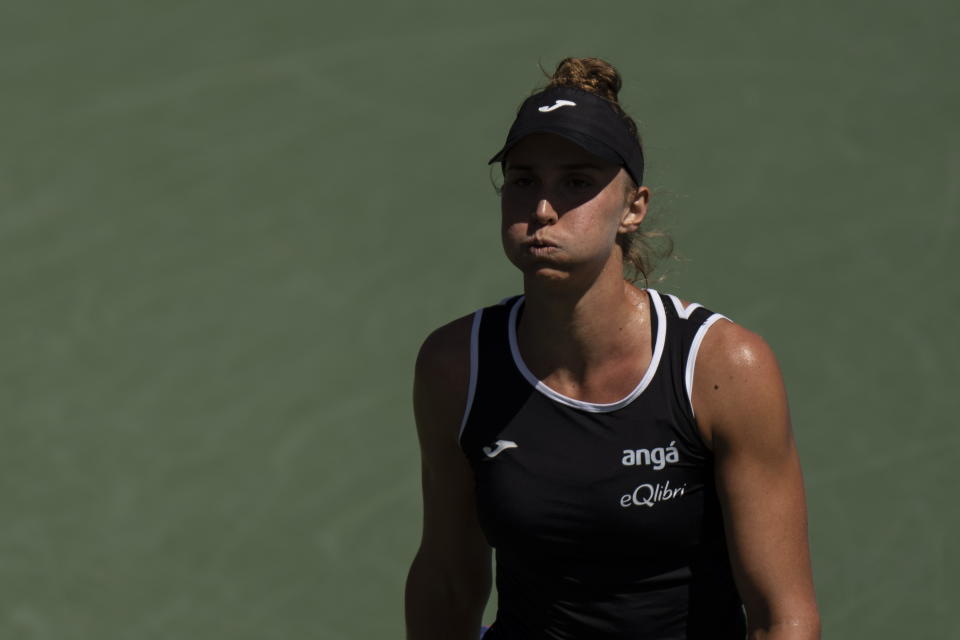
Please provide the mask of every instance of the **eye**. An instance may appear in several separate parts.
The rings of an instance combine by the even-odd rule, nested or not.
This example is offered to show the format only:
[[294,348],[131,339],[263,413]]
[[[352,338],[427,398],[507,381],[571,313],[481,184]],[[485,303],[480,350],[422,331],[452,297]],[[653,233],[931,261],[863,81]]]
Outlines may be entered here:
[[578,189],[587,188],[591,186],[592,182],[588,179],[582,177],[576,176],[571,176],[566,179],[567,186],[573,188]]
[[511,184],[515,186],[521,187],[525,187],[529,186],[533,184],[533,179],[529,177],[525,176],[520,176],[511,180]]

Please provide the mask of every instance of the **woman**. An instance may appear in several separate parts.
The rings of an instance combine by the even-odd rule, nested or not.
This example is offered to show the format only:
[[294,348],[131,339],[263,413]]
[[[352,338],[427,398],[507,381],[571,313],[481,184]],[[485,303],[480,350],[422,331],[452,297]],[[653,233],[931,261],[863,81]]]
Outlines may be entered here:
[[491,547],[496,549],[497,618],[486,639],[711,638],[818,639],[819,621],[810,572],[803,484],[780,372],[771,350],[759,336],[702,307],[624,280],[625,263],[646,279],[649,269],[640,230],[651,194],[643,184],[643,153],[635,125],[616,102],[621,79],[612,66],[599,59],[567,59],[560,63],[547,88],[524,102],[496,160],[503,166],[502,239],[506,256],[523,273],[524,293],[439,328],[424,342],[416,364],[414,406],[422,457],[424,521],[421,545],[408,574],[405,598],[409,639],[475,639],[491,586]]

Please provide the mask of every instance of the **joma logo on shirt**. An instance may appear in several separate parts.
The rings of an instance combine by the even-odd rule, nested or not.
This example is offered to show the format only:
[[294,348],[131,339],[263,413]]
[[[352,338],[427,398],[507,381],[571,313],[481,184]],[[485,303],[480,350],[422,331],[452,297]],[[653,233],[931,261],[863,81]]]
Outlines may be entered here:
[[669,463],[676,463],[679,459],[678,451],[675,446],[675,441],[671,441],[669,446],[650,449],[631,449],[623,450],[622,464],[625,466],[652,466],[654,470],[662,470]]

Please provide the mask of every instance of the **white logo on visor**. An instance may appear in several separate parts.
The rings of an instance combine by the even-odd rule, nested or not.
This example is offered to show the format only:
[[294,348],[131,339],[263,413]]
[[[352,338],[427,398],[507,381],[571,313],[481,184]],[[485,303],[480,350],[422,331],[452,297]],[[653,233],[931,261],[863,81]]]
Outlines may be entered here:
[[555,104],[548,106],[542,106],[537,109],[541,112],[550,112],[565,106],[576,106],[576,103],[568,100],[559,99],[555,101]]

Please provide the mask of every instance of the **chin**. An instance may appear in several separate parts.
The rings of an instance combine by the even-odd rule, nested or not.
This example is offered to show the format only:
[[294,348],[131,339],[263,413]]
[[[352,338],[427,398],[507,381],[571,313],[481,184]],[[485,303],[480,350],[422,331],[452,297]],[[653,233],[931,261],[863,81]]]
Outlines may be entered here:
[[562,271],[563,267],[555,260],[548,260],[541,257],[532,256],[522,251],[511,253],[507,253],[507,257],[511,264],[526,275],[545,270],[550,271]]
[[572,275],[569,271],[556,265],[541,264],[527,265],[521,268],[525,281],[535,282],[543,284],[561,284],[569,281]]

